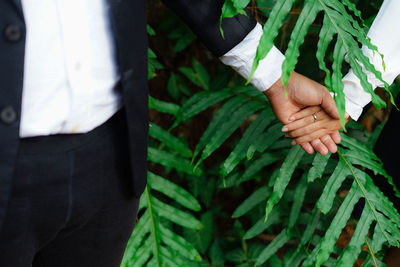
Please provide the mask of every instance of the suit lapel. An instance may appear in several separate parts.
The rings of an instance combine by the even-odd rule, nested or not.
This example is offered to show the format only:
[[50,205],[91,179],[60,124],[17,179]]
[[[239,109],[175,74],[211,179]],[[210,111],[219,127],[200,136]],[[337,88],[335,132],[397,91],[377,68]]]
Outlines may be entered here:
[[23,12],[22,7],[21,0],[9,0],[15,7],[20,15],[23,17]]
[[106,0],[106,3],[111,7],[109,8],[113,9],[122,1],[120,0]]

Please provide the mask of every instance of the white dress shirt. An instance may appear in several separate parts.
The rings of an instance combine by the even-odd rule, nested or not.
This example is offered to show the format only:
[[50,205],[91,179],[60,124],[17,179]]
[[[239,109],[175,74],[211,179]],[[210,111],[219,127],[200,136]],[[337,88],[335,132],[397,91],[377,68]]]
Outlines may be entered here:
[[[22,0],[22,2],[27,29],[20,137],[26,137],[64,133],[85,133],[100,125],[112,116],[122,105],[121,97],[114,89],[119,79],[116,68],[115,51],[109,22],[106,0]],[[397,17],[400,12],[400,2],[395,0],[385,0],[377,17],[368,34],[372,42],[378,46],[380,52],[385,55],[386,71],[383,71],[380,57],[363,47],[364,53],[369,57],[378,70],[382,71],[384,79],[391,84],[400,71],[400,55],[397,51],[400,46],[400,34],[396,32]],[[249,75],[263,28],[258,24],[244,39],[244,40],[220,58],[222,62],[232,67],[247,79]],[[284,55],[274,46],[263,61],[262,59],[250,82],[261,91],[265,91],[280,78]],[[346,110],[353,119],[357,120],[366,104],[371,101],[370,95],[363,90],[358,79],[351,71],[344,78],[346,101]],[[372,74],[367,72],[374,87],[382,85]]]
[[[368,56],[371,62],[382,74],[383,79],[391,85],[400,72],[400,33],[399,31],[400,1],[396,0],[385,0],[382,5],[368,33],[372,43],[377,46],[380,53],[384,55],[384,62],[386,66],[385,70],[383,69],[381,56],[377,53],[374,53],[366,47],[362,48],[364,54]],[[371,101],[371,95],[363,90],[359,79],[355,75],[352,70],[343,78],[344,86],[344,91],[346,99],[346,112],[350,115],[352,119],[357,120],[360,116],[364,107]],[[372,84],[374,89],[377,87],[383,87],[384,85],[381,81],[376,78],[374,74],[367,71],[365,71],[371,84]]]
[[[85,133],[100,125],[112,116],[121,106],[121,96],[113,90],[119,78],[116,69],[116,63],[114,59],[114,49],[109,22],[106,0],[22,0],[22,4],[27,28],[24,77],[20,133],[20,137],[27,137],[47,135],[62,133]],[[248,78],[258,42],[262,32],[261,26],[257,25],[238,46],[227,53],[222,57],[222,61],[233,66],[244,76]],[[282,64],[284,56],[274,47],[267,57],[260,64],[260,68],[256,71],[252,81],[257,88],[264,90],[271,86],[281,75],[281,70],[276,63]],[[243,47],[252,48],[243,50]]]
[[[400,73],[400,35],[398,26],[400,11],[400,1],[396,0],[385,0],[380,9],[380,10],[371,27],[368,34],[373,44],[377,45],[378,49],[384,56],[384,61],[387,69],[383,70],[381,57],[378,53],[374,53],[365,47],[362,48],[363,52],[370,60],[377,70],[381,71],[384,80],[391,84]],[[222,62],[231,66],[241,74],[244,78],[248,78],[256,52],[259,40],[262,34],[261,26],[257,24],[257,27],[240,43],[225,55],[221,57]],[[262,60],[252,79],[251,83],[261,91],[267,90],[272,84],[278,80],[281,75],[281,67],[284,57],[279,50],[273,47],[265,59]],[[346,111],[352,119],[357,120],[361,114],[363,109],[371,100],[370,94],[364,91],[359,80],[354,74],[352,70],[343,78],[346,105]],[[372,73],[365,71],[374,89],[384,85]]]
[[114,57],[114,49],[105,0],[22,0],[22,3],[27,30],[21,120],[20,137],[25,137],[63,133],[82,133],[90,131],[110,118],[121,106],[121,96],[113,90],[119,78],[116,69]]

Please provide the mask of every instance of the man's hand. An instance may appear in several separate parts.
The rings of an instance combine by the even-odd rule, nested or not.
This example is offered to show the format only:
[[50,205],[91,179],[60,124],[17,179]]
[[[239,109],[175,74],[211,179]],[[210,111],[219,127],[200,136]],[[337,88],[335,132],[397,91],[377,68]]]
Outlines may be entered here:
[[[270,101],[274,112],[279,120],[284,124],[287,124],[291,122],[290,118],[292,114],[296,113],[306,106],[315,106],[320,105],[325,112],[334,119],[339,119],[336,104],[326,88],[318,83],[302,75],[293,71],[286,87],[287,95],[286,98],[283,85],[280,79],[265,92],[265,94]],[[318,139],[314,140],[310,143],[301,144],[302,148],[308,153],[313,153],[314,149],[321,154],[327,154],[329,151],[333,153],[337,151],[336,143],[340,143],[340,136],[337,130],[336,132]]]

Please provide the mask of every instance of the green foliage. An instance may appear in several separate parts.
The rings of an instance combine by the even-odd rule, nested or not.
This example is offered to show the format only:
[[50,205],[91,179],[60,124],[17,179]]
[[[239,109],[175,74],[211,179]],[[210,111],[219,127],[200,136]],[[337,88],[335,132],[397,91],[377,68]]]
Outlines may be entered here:
[[[324,17],[319,37],[318,48],[316,54],[320,68],[326,73],[325,83],[329,90],[334,92],[338,109],[342,124],[344,126],[345,101],[343,92],[342,73],[344,56],[347,55],[348,62],[352,68],[355,74],[360,80],[363,87],[367,92],[371,94],[373,104],[379,108],[386,107],[385,103],[373,90],[363,69],[370,71],[381,81],[385,84],[386,89],[390,93],[388,84],[383,80],[380,72],[376,70],[359,48],[359,44],[365,45],[374,52],[379,53],[377,47],[372,44],[357,21],[347,10],[351,11],[356,17],[360,18],[361,13],[351,1],[323,0],[305,0],[300,14],[293,29],[285,55],[285,60],[282,66],[282,81],[285,86],[289,79],[291,72],[295,69],[300,53],[300,47],[303,43],[310,26],[315,20],[318,14],[323,12]],[[258,65],[260,60],[266,57],[273,45],[279,29],[282,25],[284,19],[289,13],[293,7],[294,1],[280,0],[275,4],[265,25],[252,68],[251,77]],[[325,61],[325,57],[328,47],[335,39],[335,46],[333,54],[333,59],[332,72],[328,69]],[[393,97],[391,97],[392,103],[394,104]]]
[[[282,124],[277,121],[265,96],[251,86],[243,86],[245,81],[208,56],[206,52],[184,53],[190,51],[200,51],[198,44],[178,18],[166,12],[160,24],[149,29],[151,45],[149,75],[152,79],[149,103],[151,111],[148,184],[142,197],[138,215],[139,219],[126,249],[122,266],[280,266],[352,266],[358,260],[364,261],[362,266],[383,266],[382,260],[388,246],[400,246],[400,215],[388,198],[374,184],[370,172],[385,176],[398,197],[399,192],[380,160],[372,150],[384,124],[379,125],[372,134],[356,123],[349,124],[347,133],[341,133],[342,141],[338,154],[308,156],[297,146],[292,146],[281,131]],[[282,43],[287,43],[286,59],[283,74],[285,80],[295,66],[302,63],[300,49],[318,14],[321,25],[313,34],[320,39],[316,45],[307,46],[304,53],[311,50],[317,59],[319,68],[326,73],[325,77],[317,77],[336,93],[338,106],[343,107],[341,88],[344,55],[348,54],[350,66],[355,70],[355,64],[361,68],[358,76],[364,79],[360,63],[379,77],[379,73],[371,69],[361,54],[358,44],[364,44],[376,50],[365,37],[365,26],[369,20],[362,21],[360,13],[352,1],[315,0],[295,1],[256,0],[257,6],[268,17],[254,64],[254,69],[272,46],[276,37],[280,37]],[[243,9],[250,1],[226,0],[221,19],[243,13]],[[160,42],[152,43],[152,38],[159,38],[158,29],[168,31],[164,40],[170,46],[157,47]],[[354,232],[348,243],[343,244],[344,228],[351,228]],[[291,10],[300,10],[297,20],[293,21]],[[278,33],[282,24],[294,30]],[[169,68],[161,69],[159,61]],[[381,104],[377,95],[374,103]],[[370,8],[379,8],[371,3]]]

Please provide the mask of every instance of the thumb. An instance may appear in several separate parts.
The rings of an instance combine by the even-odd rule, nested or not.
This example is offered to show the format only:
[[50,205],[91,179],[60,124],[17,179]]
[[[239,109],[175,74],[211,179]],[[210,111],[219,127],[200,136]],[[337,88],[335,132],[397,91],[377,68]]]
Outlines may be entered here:
[[339,119],[339,116],[335,101],[334,100],[327,89],[325,89],[321,100],[321,106],[324,111],[333,118],[335,119]]

